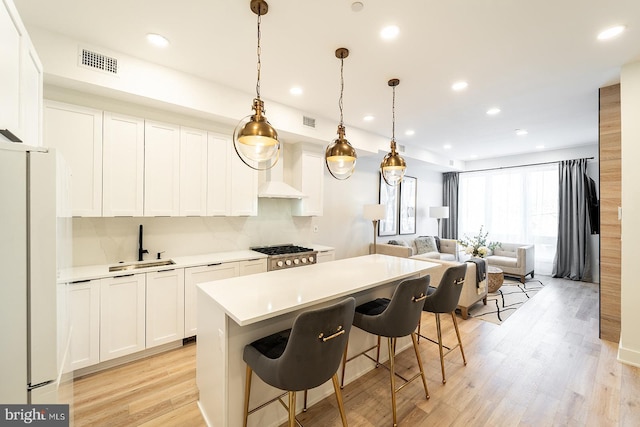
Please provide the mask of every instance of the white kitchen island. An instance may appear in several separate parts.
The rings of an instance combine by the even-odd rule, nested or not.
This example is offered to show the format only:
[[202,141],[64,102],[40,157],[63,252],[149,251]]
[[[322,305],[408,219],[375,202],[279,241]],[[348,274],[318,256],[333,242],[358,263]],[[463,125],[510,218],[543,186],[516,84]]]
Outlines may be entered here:
[[[357,305],[379,297],[389,297],[401,279],[426,275],[429,269],[438,265],[430,262],[380,255],[368,255],[324,263],[198,284],[197,384],[199,389],[199,406],[207,424],[211,426],[242,426],[245,373],[246,366],[242,358],[244,346],[262,337],[291,327],[294,319],[300,312],[325,306],[349,296],[355,297]],[[287,419],[286,412],[277,402],[249,416],[249,426],[277,426]],[[280,391],[265,384],[254,374],[253,379],[250,409],[278,395]],[[349,344],[349,355],[374,344],[376,338],[352,327]],[[348,365],[346,383],[373,368],[373,364],[359,357]],[[334,392],[330,381],[309,392],[309,404],[316,402]],[[398,350],[408,346],[411,340],[399,341]],[[297,408],[302,408],[301,398]]]

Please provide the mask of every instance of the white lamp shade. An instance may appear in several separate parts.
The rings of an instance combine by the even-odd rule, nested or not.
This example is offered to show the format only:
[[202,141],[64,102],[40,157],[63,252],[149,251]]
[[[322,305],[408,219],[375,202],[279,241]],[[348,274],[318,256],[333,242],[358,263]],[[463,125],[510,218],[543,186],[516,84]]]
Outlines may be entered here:
[[377,220],[384,219],[386,215],[386,206],[381,204],[373,204],[369,205],[364,205],[363,212],[363,218],[370,220]]
[[429,216],[432,218],[449,218],[449,207],[447,206],[443,206],[439,207],[430,207],[429,210]]

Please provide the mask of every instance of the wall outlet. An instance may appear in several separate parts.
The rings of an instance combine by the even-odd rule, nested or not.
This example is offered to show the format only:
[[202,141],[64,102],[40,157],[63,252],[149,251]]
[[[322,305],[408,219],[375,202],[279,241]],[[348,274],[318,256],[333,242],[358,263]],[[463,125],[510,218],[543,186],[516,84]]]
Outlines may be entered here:
[[319,226],[315,225],[313,227],[313,232],[316,233],[318,232],[318,227]]

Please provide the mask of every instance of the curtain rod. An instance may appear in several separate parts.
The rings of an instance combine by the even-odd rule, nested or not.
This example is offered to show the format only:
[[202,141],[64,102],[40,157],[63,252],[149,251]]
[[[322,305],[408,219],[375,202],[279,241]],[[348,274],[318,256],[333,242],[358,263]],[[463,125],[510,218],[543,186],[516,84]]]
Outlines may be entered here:
[[581,159],[589,160],[593,160],[594,158],[593,156],[591,157],[565,160],[553,161],[543,162],[523,165],[498,167],[483,169],[479,169],[459,172],[460,174],[465,173],[496,170],[515,168],[525,167],[530,166],[536,166],[556,163],[560,163],[562,161],[583,160]]

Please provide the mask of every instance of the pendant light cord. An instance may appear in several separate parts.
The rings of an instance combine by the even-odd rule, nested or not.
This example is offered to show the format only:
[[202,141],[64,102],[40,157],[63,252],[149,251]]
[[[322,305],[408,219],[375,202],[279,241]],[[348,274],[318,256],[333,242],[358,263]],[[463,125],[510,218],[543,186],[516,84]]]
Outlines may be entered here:
[[392,110],[392,141],[396,142],[395,141],[395,87],[397,86],[393,86]]
[[340,90],[339,104],[340,116],[340,126],[343,126],[343,94],[344,84],[343,69],[344,59],[345,58],[341,57],[340,79],[341,83]]
[[262,14],[258,13],[257,24],[257,79],[256,88],[257,98],[260,99],[260,83],[261,61],[261,43],[260,45],[261,35],[260,27],[261,21],[261,15]]

